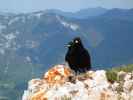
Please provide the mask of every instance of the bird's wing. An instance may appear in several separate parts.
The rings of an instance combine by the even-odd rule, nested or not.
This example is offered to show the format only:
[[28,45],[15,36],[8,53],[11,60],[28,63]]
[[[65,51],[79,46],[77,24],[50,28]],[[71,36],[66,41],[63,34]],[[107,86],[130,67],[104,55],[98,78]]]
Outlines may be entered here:
[[91,58],[89,53],[85,48],[84,51],[83,55],[86,60],[86,63],[90,64],[91,67]]

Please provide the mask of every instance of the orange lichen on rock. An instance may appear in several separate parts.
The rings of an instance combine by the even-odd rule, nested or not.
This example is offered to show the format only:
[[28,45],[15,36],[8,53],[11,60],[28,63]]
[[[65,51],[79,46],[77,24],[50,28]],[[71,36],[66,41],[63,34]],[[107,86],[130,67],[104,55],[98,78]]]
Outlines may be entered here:
[[63,82],[64,84],[66,80],[72,73],[70,69],[70,68],[67,67],[63,65],[57,65],[53,67],[47,72],[46,71],[46,75],[45,73],[42,79],[33,79],[30,81],[29,82],[29,89],[31,93],[31,94],[28,95],[32,95],[27,98],[24,98],[24,100],[48,100],[47,95],[47,89],[50,87],[52,87],[63,84]]
[[40,90],[40,91],[34,94],[31,98],[31,100],[48,100],[45,96],[44,94],[46,93],[42,90]]
[[72,73],[70,69],[71,68],[65,67],[63,66],[65,65],[57,65],[55,66],[48,71],[44,76],[44,78],[46,81],[47,82],[50,84],[61,84],[65,82],[66,80]]
[[[122,98],[122,100],[133,100],[133,81],[131,77],[132,77],[133,73],[123,73],[125,74],[124,76],[119,73],[120,77],[121,75],[123,79],[124,80],[122,86],[117,82],[110,84],[107,79],[105,70],[89,71],[85,73],[75,76],[72,72],[70,68],[64,65],[56,65],[49,70],[44,75],[42,79],[36,78],[38,79],[32,79],[32,80],[28,82],[28,89],[24,91],[24,93],[22,99],[23,100],[64,100],[68,99],[75,100],[119,100],[119,98]],[[121,92],[119,92],[117,88],[121,88],[124,90]]]
[[102,91],[100,100],[108,100],[108,99],[110,96],[108,93],[104,92],[103,93]]

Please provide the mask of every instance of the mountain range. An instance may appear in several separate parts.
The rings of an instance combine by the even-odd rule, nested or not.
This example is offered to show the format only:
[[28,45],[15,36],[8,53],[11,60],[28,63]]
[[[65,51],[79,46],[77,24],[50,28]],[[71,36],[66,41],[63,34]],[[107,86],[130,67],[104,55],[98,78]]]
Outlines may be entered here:
[[64,64],[64,57],[66,53],[67,49],[64,45],[77,36],[81,37],[85,46],[90,53],[92,61],[93,69],[105,69],[120,65],[133,63],[133,47],[132,45],[133,41],[132,36],[133,38],[133,9],[120,9],[116,8],[112,9],[107,9],[99,7],[97,8],[93,8],[81,10],[77,12],[73,13],[69,12],[65,12],[58,10],[48,10],[29,13],[22,13],[18,14],[8,13],[0,13],[0,91],[0,96],[6,96],[11,98],[14,100],[19,100],[21,97],[21,92],[17,92],[26,88],[26,82],[30,79],[34,77],[40,76],[48,69],[53,65],[58,64]]

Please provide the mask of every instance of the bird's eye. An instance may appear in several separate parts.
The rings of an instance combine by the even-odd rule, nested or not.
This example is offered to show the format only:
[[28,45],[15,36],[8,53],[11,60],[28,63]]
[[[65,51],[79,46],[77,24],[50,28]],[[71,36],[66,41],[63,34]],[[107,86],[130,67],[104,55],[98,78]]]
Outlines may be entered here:
[[80,41],[76,40],[75,43],[78,43]]

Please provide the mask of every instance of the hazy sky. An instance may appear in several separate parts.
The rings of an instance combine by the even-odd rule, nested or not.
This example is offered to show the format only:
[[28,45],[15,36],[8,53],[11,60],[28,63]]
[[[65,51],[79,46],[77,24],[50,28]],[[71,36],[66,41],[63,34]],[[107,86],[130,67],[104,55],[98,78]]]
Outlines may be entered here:
[[133,0],[0,0],[0,11],[17,12],[31,12],[41,10],[50,9],[54,8],[52,9],[60,9],[64,11],[73,11],[71,12],[77,11],[84,8],[102,7],[109,8],[133,8]]

